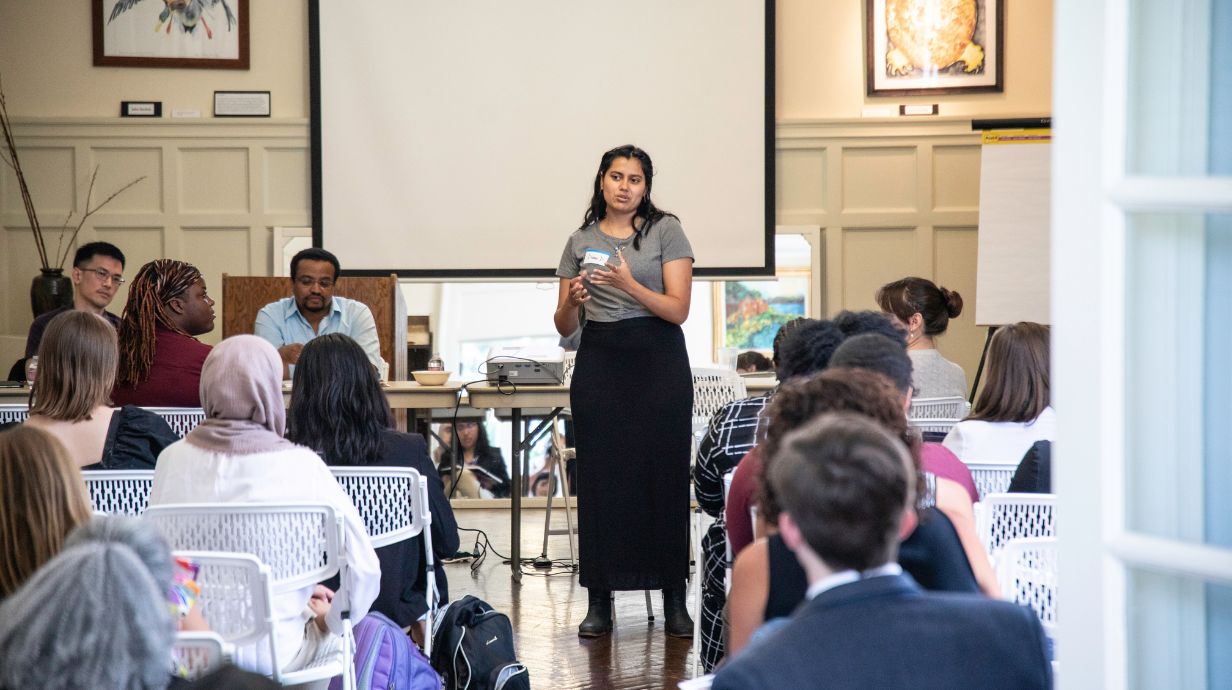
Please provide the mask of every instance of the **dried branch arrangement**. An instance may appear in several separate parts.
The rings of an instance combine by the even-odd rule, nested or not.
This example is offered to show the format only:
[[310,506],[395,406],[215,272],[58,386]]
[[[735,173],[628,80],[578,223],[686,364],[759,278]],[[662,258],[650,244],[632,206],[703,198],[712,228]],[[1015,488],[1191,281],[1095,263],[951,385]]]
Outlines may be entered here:
[[[89,217],[109,203],[123,192],[143,180],[145,176],[138,177],[123,186],[95,206],[91,206],[94,188],[98,173],[98,166],[93,169],[86,197],[85,210],[65,243],[65,237],[74,213],[68,214],[58,231],[56,251],[49,255],[45,236],[21,166],[10,119],[7,110],[2,78],[0,78],[0,131],[2,131],[4,147],[0,151],[0,159],[14,171],[19,188],[25,212],[32,231],[43,270],[62,269],[81,229]],[[56,259],[55,264],[51,263],[51,259]]]

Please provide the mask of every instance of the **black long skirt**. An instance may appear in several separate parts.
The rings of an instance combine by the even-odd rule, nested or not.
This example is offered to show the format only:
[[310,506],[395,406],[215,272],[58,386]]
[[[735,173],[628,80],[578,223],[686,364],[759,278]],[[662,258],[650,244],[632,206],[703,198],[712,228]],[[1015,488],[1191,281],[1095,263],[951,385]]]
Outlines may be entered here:
[[580,582],[584,587],[605,590],[665,589],[684,586],[688,572],[689,464],[691,445],[692,379],[682,329],[656,317],[641,317],[614,322],[588,322],[583,331],[572,379],[570,395],[576,438],[579,524]]

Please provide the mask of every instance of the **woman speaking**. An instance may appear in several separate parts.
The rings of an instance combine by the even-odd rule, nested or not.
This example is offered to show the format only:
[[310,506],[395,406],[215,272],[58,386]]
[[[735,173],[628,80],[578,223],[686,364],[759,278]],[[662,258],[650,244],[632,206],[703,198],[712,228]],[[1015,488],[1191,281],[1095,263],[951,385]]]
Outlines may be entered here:
[[557,273],[561,280],[554,325],[563,337],[576,332],[583,304],[586,316],[570,391],[578,461],[580,583],[588,589],[588,613],[579,627],[579,636],[596,638],[612,630],[611,591],[663,589],[665,632],[670,636],[691,637],[693,626],[686,609],[689,464],[692,402],[692,382],[682,329],[690,308],[693,252],[677,218],[657,208],[651,200],[653,165],[647,152],[628,144],[604,153],[594,182],[593,195],[581,227],[568,238]]

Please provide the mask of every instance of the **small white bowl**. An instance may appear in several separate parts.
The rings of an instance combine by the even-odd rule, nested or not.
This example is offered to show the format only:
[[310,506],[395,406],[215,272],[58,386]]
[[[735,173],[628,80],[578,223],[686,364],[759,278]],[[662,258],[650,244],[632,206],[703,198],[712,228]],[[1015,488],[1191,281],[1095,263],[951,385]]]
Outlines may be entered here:
[[418,370],[411,372],[416,382],[423,386],[440,386],[447,382],[451,372],[443,371]]

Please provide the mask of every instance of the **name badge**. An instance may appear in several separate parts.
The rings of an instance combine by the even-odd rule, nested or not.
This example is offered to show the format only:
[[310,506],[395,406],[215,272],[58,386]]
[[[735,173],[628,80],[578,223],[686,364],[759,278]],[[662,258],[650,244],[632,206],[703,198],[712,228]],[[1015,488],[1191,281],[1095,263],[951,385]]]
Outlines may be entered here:
[[611,256],[610,253],[595,249],[588,249],[585,253],[582,263],[585,264],[592,264],[601,266],[605,266],[608,262]]

